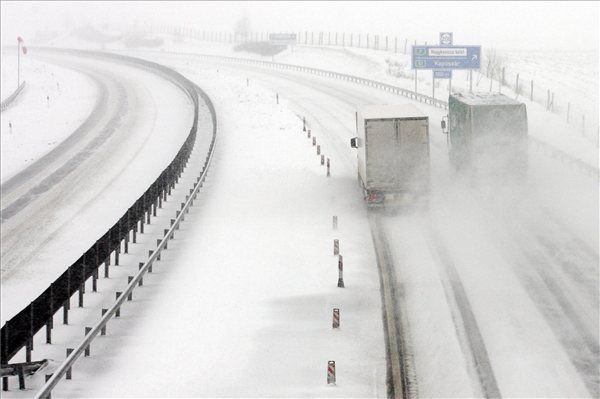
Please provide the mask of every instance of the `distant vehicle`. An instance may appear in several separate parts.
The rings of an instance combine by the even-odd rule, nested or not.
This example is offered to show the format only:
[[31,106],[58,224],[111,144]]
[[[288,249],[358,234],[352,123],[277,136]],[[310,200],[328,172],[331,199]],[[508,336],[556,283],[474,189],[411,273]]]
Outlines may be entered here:
[[358,178],[365,200],[370,207],[400,206],[406,204],[414,204],[428,195],[429,190],[429,130],[428,117],[412,104],[404,105],[373,105],[362,108],[356,114],[356,123],[357,137],[351,139],[351,147],[358,149]]
[[504,175],[512,173],[521,174],[527,171],[527,114],[526,105],[501,94],[486,94],[456,93],[449,96],[449,112],[446,125],[446,119],[442,120],[442,130],[448,134],[450,162],[457,171],[470,171],[486,175]]

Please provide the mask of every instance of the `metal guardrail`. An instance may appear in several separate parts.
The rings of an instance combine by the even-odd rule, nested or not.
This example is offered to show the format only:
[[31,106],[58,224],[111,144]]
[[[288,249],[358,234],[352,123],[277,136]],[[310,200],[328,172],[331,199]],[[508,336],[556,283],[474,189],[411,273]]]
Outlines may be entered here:
[[[399,95],[446,110],[448,109],[448,102],[443,100],[433,98],[429,96],[417,93],[413,91],[381,82],[332,71],[309,67],[295,65],[243,58],[189,53],[200,58],[246,64],[259,65],[280,69],[291,70],[301,72],[305,72],[334,78],[365,85]],[[599,170],[588,164],[536,138],[529,136],[529,140],[539,149],[548,153],[555,158],[566,162],[595,177],[599,177]]]
[[6,99],[1,102],[0,107],[0,112],[4,112],[23,90],[25,87],[26,83],[27,82],[23,81],[12,94],[7,97]]
[[232,57],[201,54],[192,54],[200,58],[210,59],[235,63],[240,63],[263,66],[278,69],[309,73],[321,76],[329,77],[364,85],[400,95],[420,102],[444,109],[448,109],[448,102],[393,85],[387,83],[322,69],[296,65],[243,58]]
[[213,105],[207,97],[205,97],[213,118],[213,135],[208,154],[201,172],[195,183],[193,188],[187,198],[174,222],[159,243],[156,249],[150,256],[122,293],[95,326],[87,333],[85,337],[53,374],[52,376],[40,390],[34,398],[46,398],[51,393],[53,388],[59,383],[61,379],[90,345],[94,339],[106,326],[110,320],[117,312],[140,282],[156,260],[160,258],[161,251],[167,248],[168,241],[174,237],[175,230],[179,229],[179,225],[184,219],[204,182],[213,157],[216,138],[216,116]]
[[81,56],[107,58],[149,69],[162,75],[183,89],[194,104],[194,117],[190,133],[172,161],[141,196],[129,208],[114,225],[40,295],[32,302],[12,318],[5,323],[1,330],[0,338],[1,364],[5,364],[24,347],[26,348],[26,357],[29,362],[35,334],[45,326],[51,331],[53,315],[62,308],[66,315],[70,306],[70,297],[79,291],[81,301],[86,281],[91,277],[96,280],[98,276],[98,268],[105,263],[105,276],[107,275],[111,256],[114,251],[116,264],[122,242],[127,253],[130,234],[133,232],[133,243],[139,227],[142,234],[145,219],[149,222],[152,212],[156,217],[156,208],[162,197],[169,193],[181,174],[190,155],[195,142],[198,122],[199,96],[206,102],[216,129],[216,116],[213,105],[205,93],[182,75],[159,64],[126,56],[96,52],[51,49],[50,51],[66,53]]

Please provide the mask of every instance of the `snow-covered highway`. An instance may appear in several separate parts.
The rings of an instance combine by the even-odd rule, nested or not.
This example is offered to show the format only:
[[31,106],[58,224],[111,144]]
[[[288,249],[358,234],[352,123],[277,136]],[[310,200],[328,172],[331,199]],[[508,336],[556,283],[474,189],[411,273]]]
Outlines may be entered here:
[[[377,270],[367,219],[356,184],[355,154],[348,144],[354,133],[355,107],[371,103],[402,103],[410,100],[373,89],[320,77],[236,65],[204,63],[188,55],[137,54],[174,68],[205,89],[217,104],[222,123],[215,170],[204,190],[201,205],[190,213],[189,222],[164,259],[165,273],[133,302],[107,342],[93,359],[79,361],[80,379],[59,385],[58,396],[265,396],[385,396],[385,362]],[[480,186],[455,177],[448,168],[445,138],[437,124],[445,111],[419,104],[430,117],[433,196],[429,213],[382,216],[382,229],[386,234],[395,266],[396,288],[407,311],[408,336],[419,396],[540,396],[581,397],[598,395],[598,279],[597,180],[530,147],[530,170],[525,184],[514,186],[491,180]],[[329,223],[333,213],[348,227],[341,230],[349,287],[341,291],[333,286],[337,270],[328,256],[333,235]],[[333,163],[333,176],[327,180],[295,114],[307,117],[308,125]],[[340,359],[339,385],[334,388],[323,384],[327,353]],[[328,328],[330,307],[341,304],[350,314],[339,335]],[[160,383],[162,376],[178,368],[185,370],[179,382]],[[486,351],[486,365],[476,364],[483,358],[472,352]],[[277,92],[283,105],[273,103]]]
[[[189,100],[178,87],[152,72],[107,60],[54,53],[33,50],[32,55],[70,67],[92,76],[99,82],[98,103],[88,118],[65,140],[30,166],[17,173],[2,185],[2,322],[10,318],[44,289],[90,246],[147,187],[175,154],[185,139],[192,121],[192,109]],[[34,136],[52,121],[40,121],[40,126],[31,126],[30,134]]]

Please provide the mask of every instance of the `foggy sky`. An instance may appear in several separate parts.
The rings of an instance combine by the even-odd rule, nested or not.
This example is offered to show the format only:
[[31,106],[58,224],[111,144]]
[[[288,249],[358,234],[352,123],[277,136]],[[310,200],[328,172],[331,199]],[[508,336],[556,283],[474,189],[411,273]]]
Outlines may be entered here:
[[74,1],[60,2],[27,2],[2,0],[1,5],[1,22],[2,44],[13,44],[17,35],[32,36],[37,29],[67,30],[88,22],[100,28],[105,23],[177,23],[209,30],[231,31],[236,21],[246,11],[254,31],[266,32],[287,31],[329,31],[382,34],[437,43],[439,31],[453,31],[455,44],[480,44],[487,47],[529,49],[570,49],[598,51],[599,21],[599,2],[362,2],[158,2],[154,1],[118,2],[103,1],[95,2]]

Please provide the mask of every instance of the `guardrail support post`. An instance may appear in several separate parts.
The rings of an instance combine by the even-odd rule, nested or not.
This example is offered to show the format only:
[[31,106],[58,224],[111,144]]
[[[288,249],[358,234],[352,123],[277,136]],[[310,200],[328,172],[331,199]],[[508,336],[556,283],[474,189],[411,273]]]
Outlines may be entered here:
[[[130,301],[132,300],[132,293],[131,291],[128,295],[127,300]],[[134,277],[132,276],[128,276],[128,284],[130,284]]]
[[[69,367],[67,371],[66,372],[66,378],[67,380],[71,380],[72,378],[72,367]],[[75,349],[71,348],[66,348],[66,353],[67,359],[73,351]]]
[[[90,356],[90,345],[89,345],[85,347],[84,355],[85,357]],[[90,327],[85,327],[85,332],[84,336],[88,336],[86,335],[93,329]]]
[[[139,265],[138,270],[141,270],[144,265],[144,263],[143,262],[139,262]],[[138,286],[143,286],[143,278],[144,277],[140,278],[140,280],[138,284]]]
[[79,301],[78,305],[81,309],[84,305],[83,298],[84,290],[84,286],[85,282],[83,283],[81,283],[79,288],[78,293]]
[[97,284],[98,274],[98,270],[99,269],[95,268],[93,273],[92,276],[92,290],[93,292],[97,292]]
[[114,251],[115,255],[115,265],[119,265],[119,258],[120,248],[120,244],[119,242],[119,247],[118,249]]
[[[121,317],[120,316],[120,307],[118,308],[117,309],[115,313],[115,318]],[[116,292],[116,300],[118,300],[122,293],[123,292]]]
[[34,337],[30,336],[26,344],[26,362],[31,362],[31,353],[33,349],[33,338]]
[[[45,374],[45,382],[48,382],[53,375],[54,374]],[[51,399],[51,393],[48,393],[45,397],[44,399]]]
[[46,344],[51,344],[52,342],[51,333],[52,325],[51,327],[51,322],[49,319],[46,324]]
[[25,384],[25,378],[24,373],[23,366],[18,366],[17,369],[18,378],[19,384],[19,388],[20,390],[24,390],[26,389]]
[[68,298],[63,305],[63,323],[64,325],[68,325],[68,314],[70,298]]
[[[102,336],[106,335],[106,325],[101,328],[101,334]],[[109,309],[104,308],[102,309],[101,310],[101,315],[104,316],[108,310]]]

